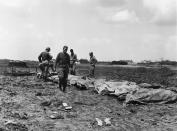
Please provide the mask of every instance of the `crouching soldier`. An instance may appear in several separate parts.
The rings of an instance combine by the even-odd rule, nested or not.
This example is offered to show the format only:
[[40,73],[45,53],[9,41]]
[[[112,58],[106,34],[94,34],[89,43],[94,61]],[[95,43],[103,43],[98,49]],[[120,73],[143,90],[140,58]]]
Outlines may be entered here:
[[39,67],[42,73],[41,76],[42,77],[45,79],[47,79],[47,75],[49,71],[48,72],[50,66],[52,69],[52,71],[54,71],[53,66],[53,62],[51,61],[52,59],[52,57],[50,53],[50,47],[48,47],[44,50],[46,51],[41,52],[39,56],[38,57],[39,63]]
[[61,52],[57,55],[55,65],[55,71],[58,66],[57,73],[58,71],[59,83],[59,87],[61,91],[66,92],[67,82],[69,70],[70,64],[70,57],[68,53],[67,54],[68,47],[66,46],[63,47],[63,52]]

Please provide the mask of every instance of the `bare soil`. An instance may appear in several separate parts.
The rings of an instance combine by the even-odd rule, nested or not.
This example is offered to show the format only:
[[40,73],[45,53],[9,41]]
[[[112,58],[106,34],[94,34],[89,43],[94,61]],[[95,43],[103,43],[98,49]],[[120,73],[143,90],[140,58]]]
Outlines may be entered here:
[[[17,77],[0,75],[0,131],[46,131],[129,131],[173,131],[177,130],[177,103],[169,104],[157,104],[139,105],[133,104],[126,107],[123,106],[123,102],[118,100],[116,97],[108,96],[102,96],[96,93],[93,89],[85,90],[80,90],[72,86],[67,86],[67,93],[63,93],[57,88],[57,84],[50,82],[45,82],[36,78],[36,76],[25,76]],[[167,68],[156,69],[150,68],[143,68],[103,67],[96,67],[96,78],[101,78],[119,80],[127,80],[139,83],[145,82],[152,84],[156,83],[165,86],[162,88],[172,87],[177,88],[177,76],[175,71],[172,71]],[[95,117],[103,120],[106,118],[111,118],[111,125],[107,126],[104,122],[102,126],[98,126]],[[88,67],[86,66],[79,67],[78,74],[86,74]],[[62,105],[63,101],[67,103],[73,108],[70,110],[65,110]],[[58,115],[58,117],[52,119],[50,115]]]

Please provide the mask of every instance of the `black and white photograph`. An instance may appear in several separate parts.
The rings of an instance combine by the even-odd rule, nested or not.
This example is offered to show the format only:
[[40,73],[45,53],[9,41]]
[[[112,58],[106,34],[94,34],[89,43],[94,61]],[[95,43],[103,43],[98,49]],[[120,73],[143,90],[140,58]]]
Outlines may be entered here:
[[0,131],[177,131],[177,0],[0,0],[0,103]]

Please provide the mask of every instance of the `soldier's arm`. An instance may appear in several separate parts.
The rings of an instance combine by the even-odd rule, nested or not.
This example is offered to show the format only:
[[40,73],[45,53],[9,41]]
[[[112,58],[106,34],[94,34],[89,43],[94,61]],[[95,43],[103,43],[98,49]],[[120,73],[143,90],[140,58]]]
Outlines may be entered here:
[[41,63],[42,61],[41,57],[42,59],[42,52],[38,57],[39,62]]
[[96,65],[97,61],[97,60],[94,56],[93,61],[94,65]]
[[68,54],[68,61],[67,61],[69,68],[70,66],[70,56]]
[[97,60],[95,57],[91,58],[90,63],[90,64],[94,66],[97,62]]
[[94,57],[95,64],[98,62],[96,58]]
[[53,56],[49,53],[49,61],[52,60]]

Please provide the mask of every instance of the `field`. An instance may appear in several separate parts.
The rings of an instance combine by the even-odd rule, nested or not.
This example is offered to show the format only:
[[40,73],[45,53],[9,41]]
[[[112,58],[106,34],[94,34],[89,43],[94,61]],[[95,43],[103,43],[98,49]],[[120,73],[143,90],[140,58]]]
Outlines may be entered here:
[[[80,90],[75,87],[67,87],[67,93],[63,93],[57,88],[57,84],[49,82],[44,82],[36,78],[36,76],[24,76],[18,77],[1,75],[0,84],[0,122],[0,130],[5,131],[28,131],[78,131],[128,131],[168,131],[177,130],[177,103],[169,104],[161,104],[135,105],[123,106],[123,102],[118,100],[116,97],[98,95],[93,89],[85,90]],[[165,88],[170,87],[177,87],[177,73],[175,70],[171,70],[167,68],[156,68],[134,67],[105,66],[99,66],[96,67],[96,78],[103,78],[109,80],[126,80],[141,83],[145,82],[147,83],[161,85]],[[104,125],[100,127],[95,120],[96,117],[102,120],[106,118],[111,118],[111,125],[109,126]],[[77,75],[86,75],[88,72],[88,65],[78,65]],[[68,111],[62,109],[61,102],[66,102],[74,108]],[[58,114],[60,116],[54,120],[49,117],[54,114]],[[1,68],[1,72],[3,72],[3,68]]]

